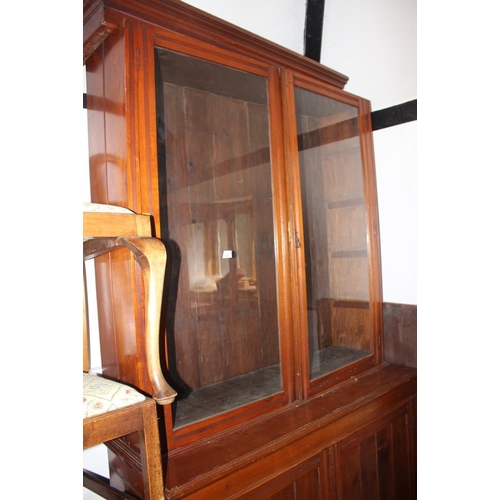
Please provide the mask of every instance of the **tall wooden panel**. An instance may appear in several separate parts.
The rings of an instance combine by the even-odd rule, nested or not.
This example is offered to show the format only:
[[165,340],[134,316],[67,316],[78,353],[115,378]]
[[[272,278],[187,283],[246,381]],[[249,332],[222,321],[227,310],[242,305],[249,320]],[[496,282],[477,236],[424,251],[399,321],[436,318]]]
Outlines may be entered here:
[[379,500],[410,500],[416,498],[415,469],[414,457],[416,440],[414,429],[415,423],[411,405],[407,405],[382,420],[372,424],[362,431],[348,438],[336,447],[337,493],[342,500],[354,499]]

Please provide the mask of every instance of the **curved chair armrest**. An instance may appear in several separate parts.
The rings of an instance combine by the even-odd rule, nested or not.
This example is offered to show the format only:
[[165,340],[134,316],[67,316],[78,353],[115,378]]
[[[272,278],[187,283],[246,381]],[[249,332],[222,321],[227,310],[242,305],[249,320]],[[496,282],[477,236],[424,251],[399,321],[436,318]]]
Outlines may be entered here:
[[164,245],[159,239],[152,237],[131,237],[117,237],[116,244],[125,246],[133,253],[144,274],[146,286],[146,352],[148,373],[153,389],[153,398],[161,405],[172,403],[177,394],[164,378],[160,361],[160,344],[159,339],[161,306],[166,263],[166,251]]

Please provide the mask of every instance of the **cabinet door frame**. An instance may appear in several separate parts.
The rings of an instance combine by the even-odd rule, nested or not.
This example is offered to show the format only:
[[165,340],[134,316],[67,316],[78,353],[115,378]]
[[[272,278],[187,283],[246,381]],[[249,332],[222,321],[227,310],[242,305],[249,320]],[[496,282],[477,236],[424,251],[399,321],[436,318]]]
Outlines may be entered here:
[[[287,216],[286,189],[284,174],[283,136],[279,70],[273,65],[261,62],[159,27],[143,26],[142,47],[145,68],[142,79],[148,100],[144,112],[143,125],[146,131],[145,137],[156,137],[156,98],[154,94],[155,68],[154,53],[156,47],[167,49],[235,69],[240,70],[266,78],[268,82],[268,93],[271,173],[273,188],[274,239],[276,262],[277,308],[279,330],[282,382],[282,392],[276,395],[231,411],[226,415],[199,422],[174,431],[172,413],[166,407],[165,416],[168,448],[173,449],[214,434],[214,429],[220,431],[279,408],[294,401],[293,358],[293,350],[290,337],[292,312],[289,298],[291,294],[290,277],[289,249],[287,243]],[[154,216],[157,234],[161,236],[159,190],[159,185],[143,194],[147,199],[150,211]],[[143,142],[142,146],[146,150],[148,169],[153,177],[158,178],[158,173],[157,146],[155,141]]]
[[[333,386],[382,362],[382,295],[380,265],[380,245],[378,233],[378,209],[371,126],[370,103],[366,100],[342,90],[315,81],[304,75],[298,75],[290,70],[284,70],[282,82],[284,105],[285,146],[287,163],[287,187],[289,195],[289,229],[291,253],[291,263],[295,271],[293,284],[296,294],[293,298],[293,307],[294,341],[297,384],[296,389],[298,399],[305,399]],[[301,193],[299,154],[295,109],[295,87],[310,91],[358,108],[359,137],[364,184],[369,274],[369,296],[370,318],[373,353],[365,358],[316,379],[310,379],[306,278],[306,269],[304,245],[304,226]]]

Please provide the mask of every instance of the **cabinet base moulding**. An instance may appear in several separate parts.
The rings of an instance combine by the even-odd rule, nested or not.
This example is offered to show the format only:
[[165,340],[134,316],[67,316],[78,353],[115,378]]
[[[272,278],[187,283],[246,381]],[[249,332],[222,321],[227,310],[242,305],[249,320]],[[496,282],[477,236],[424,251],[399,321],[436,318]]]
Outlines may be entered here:
[[[165,499],[258,498],[257,492],[271,484],[282,483],[287,476],[294,477],[291,471],[300,469],[311,460],[319,462],[318,488],[322,491],[331,489],[342,479],[335,474],[346,474],[347,463],[339,463],[337,468],[325,466],[334,459],[337,444],[341,449],[352,447],[353,442],[364,440],[403,415],[405,424],[403,449],[398,450],[407,464],[407,473],[404,482],[408,490],[416,491],[414,466],[416,451],[415,434],[416,422],[415,409],[417,377],[415,369],[395,365],[383,364],[305,402],[292,405],[227,432],[165,455],[166,484]],[[125,469],[128,483],[131,476],[136,476],[140,485],[139,465],[140,461],[139,451],[125,441],[111,445],[113,475],[120,475]]]

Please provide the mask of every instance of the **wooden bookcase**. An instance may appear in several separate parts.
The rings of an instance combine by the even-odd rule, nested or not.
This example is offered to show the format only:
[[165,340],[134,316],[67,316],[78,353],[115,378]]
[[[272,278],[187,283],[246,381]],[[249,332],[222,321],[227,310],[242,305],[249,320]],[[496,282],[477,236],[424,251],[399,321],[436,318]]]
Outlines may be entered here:
[[[163,315],[165,371],[179,394],[176,403],[159,415],[164,454],[166,498],[300,498],[378,498],[415,498],[416,370],[384,362],[377,200],[369,101],[342,90],[348,77],[175,0],[84,0],[84,62],[86,66],[91,188],[92,201],[117,205],[153,215],[156,233],[169,249]],[[144,374],[140,324],[142,290],[132,260],[119,253],[97,264],[98,302],[103,305],[99,320],[105,339],[101,345],[103,372],[121,377],[145,392],[151,391]],[[141,446],[134,435],[109,445],[111,480],[140,495],[137,467]],[[137,290],[136,299],[129,301],[119,291],[127,283]],[[118,324],[113,313],[103,314],[104,310],[121,312]],[[109,280],[110,267],[118,277]]]

